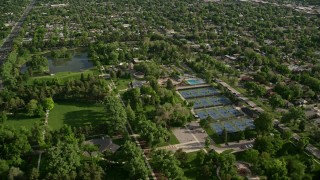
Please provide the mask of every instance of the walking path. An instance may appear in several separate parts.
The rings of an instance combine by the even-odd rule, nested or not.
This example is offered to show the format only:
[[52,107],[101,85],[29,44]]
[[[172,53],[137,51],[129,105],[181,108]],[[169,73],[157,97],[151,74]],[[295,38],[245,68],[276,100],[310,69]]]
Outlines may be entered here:
[[[45,119],[44,126],[48,126],[48,122],[49,114],[50,111],[48,110],[46,110]],[[43,151],[39,151],[39,155],[37,169],[39,170],[41,162],[41,158]],[[45,138],[46,128],[44,128],[42,132],[42,137],[44,141]]]
[[176,90],[190,89],[204,87],[209,87],[212,85],[208,84],[202,84],[198,85],[186,86],[180,86],[176,87]]
[[[144,159],[147,166],[151,172],[152,177],[154,180],[158,180],[157,179],[154,173],[153,169],[148,161],[148,160],[140,143],[137,138],[138,135],[134,133],[129,122],[127,122],[129,128],[129,132],[126,126],[125,128],[126,132],[131,135],[134,139],[136,144],[141,148],[143,152],[142,154]],[[124,107],[125,107],[125,105],[119,93],[118,92],[117,96],[121,102]],[[112,85],[115,89],[116,87],[112,79],[111,78]]]

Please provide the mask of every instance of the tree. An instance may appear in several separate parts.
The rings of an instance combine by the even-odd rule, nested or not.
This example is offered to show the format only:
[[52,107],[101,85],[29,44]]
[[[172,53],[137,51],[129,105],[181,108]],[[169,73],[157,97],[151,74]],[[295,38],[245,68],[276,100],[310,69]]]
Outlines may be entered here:
[[265,134],[270,133],[273,128],[273,120],[271,116],[267,113],[262,113],[259,117],[254,120],[254,124],[257,131],[263,134]]
[[220,167],[220,175],[222,179],[230,179],[231,177],[235,177],[237,173],[234,165],[236,161],[236,159],[234,155],[230,153],[222,152],[218,157],[218,164]]
[[274,159],[267,161],[265,165],[265,173],[269,180],[270,179],[287,179],[287,171],[286,164],[284,160]]
[[282,138],[287,141],[289,141],[291,139],[292,135],[292,134],[291,130],[285,130],[282,134]]
[[128,121],[130,122],[134,122],[136,117],[135,114],[135,113],[132,109],[129,103],[126,108],[126,112]]
[[197,160],[201,166],[202,165],[203,165],[206,155],[206,153],[202,150],[201,150],[197,152]]
[[60,179],[65,179],[70,177],[74,174],[75,174],[77,168],[80,167],[81,163],[80,164],[81,158],[81,152],[78,146],[77,142],[73,142],[69,143],[65,142],[61,142],[59,141],[57,145],[52,147],[48,149],[47,154],[47,159],[48,163],[45,167],[48,173],[49,171],[48,177],[57,177]]
[[245,152],[244,156],[247,163],[248,162],[254,164],[254,165],[258,163],[259,159],[259,151],[258,151],[254,149],[250,149],[246,151]]
[[119,152],[117,152],[117,157],[118,155],[119,160],[126,162],[124,166],[124,169],[129,172],[131,180],[132,179],[145,179],[148,177],[149,173],[148,167],[146,165],[143,159],[142,153],[143,154],[142,150],[139,148],[138,148],[136,144],[130,141],[126,141],[125,143]]
[[5,179],[5,177],[6,177],[9,170],[9,166],[7,162],[4,160],[0,160],[0,177],[1,179]]
[[164,175],[169,179],[180,179],[184,177],[184,173],[182,169],[178,166],[180,166],[180,162],[174,157],[176,156],[172,156],[172,152],[164,150],[165,149],[160,149],[152,152],[151,157],[151,161],[150,161],[153,167]]
[[211,141],[210,137],[207,137],[205,140],[205,147],[208,148],[209,148],[210,144],[211,146]]
[[301,137],[297,143],[297,147],[298,147],[300,151],[303,151],[309,143],[309,138],[305,137]]
[[295,159],[289,159],[287,163],[288,174],[291,179],[303,179],[304,175],[305,175],[305,171],[306,167],[303,163]]
[[201,119],[199,125],[200,123],[201,127],[205,128],[209,128],[209,124],[210,126],[209,122],[211,122],[212,117],[210,116],[208,116],[207,119]]
[[110,133],[114,133],[116,132],[123,131],[127,122],[127,117],[126,112],[120,101],[117,97],[113,96],[107,96],[105,100],[105,107],[108,119],[107,122],[106,122],[109,127]]
[[305,129],[306,125],[306,120],[305,119],[301,119],[299,125],[299,129],[302,133]]
[[38,107],[38,101],[33,99],[32,98],[26,106],[28,116],[34,116],[36,115],[36,111]]
[[228,142],[228,133],[226,129],[224,128],[222,132],[224,139],[224,143],[227,144]]
[[176,159],[180,161],[181,165],[184,166],[187,164],[188,156],[187,158],[187,153],[182,150],[183,149],[178,149],[174,154],[174,155],[176,158]]
[[300,107],[293,107],[291,108],[290,108],[288,113],[287,113],[282,117],[281,121],[285,123],[289,123],[293,122],[294,126],[299,118],[300,120],[305,119],[306,119],[306,116],[304,110]]
[[155,145],[167,141],[170,135],[167,129],[162,127],[160,124],[160,126],[156,124],[149,120],[144,119],[140,119],[140,120],[138,123],[138,130],[139,128],[141,138],[147,141],[149,145]]
[[31,147],[28,140],[29,135],[29,131],[23,128],[19,129],[15,129],[11,127],[5,126],[3,126],[0,131],[0,159],[5,160],[6,160],[11,163],[9,164],[14,166],[19,165],[21,165],[22,161],[21,157],[27,153],[31,150]]
[[273,110],[275,110],[275,108],[284,106],[284,101],[280,95],[276,94],[274,95],[272,95],[269,100],[270,105],[272,106]]
[[273,136],[267,135],[269,136],[261,136],[261,135],[257,137],[254,143],[254,149],[258,150],[260,152],[266,152],[272,155],[276,153],[277,151],[281,149],[283,144],[283,140],[279,137],[275,135]]
[[38,180],[40,175],[39,170],[36,168],[32,168],[28,175],[28,179],[31,180]]
[[8,180],[23,179],[24,179],[25,176],[23,170],[22,172],[19,168],[15,167],[11,167],[8,174]]
[[128,89],[123,95],[123,98],[131,103],[130,104],[130,105],[133,110],[135,110],[139,109],[139,105],[137,104],[140,102],[141,92],[140,94],[140,89],[138,88]]
[[0,113],[0,124],[4,124],[7,120],[7,116],[5,112],[3,111],[1,112]]
[[168,79],[166,83],[166,88],[170,90],[173,90],[174,88],[174,87],[173,83],[171,79]]
[[41,56],[35,55],[37,56],[33,56],[32,60],[27,63],[33,70],[41,72],[43,71],[47,71],[48,69],[48,59],[42,56]]
[[246,136],[245,138],[245,132],[244,131],[240,131],[239,134],[239,139],[241,140],[245,140]]
[[47,110],[52,110],[54,107],[54,102],[52,98],[46,98],[43,103],[43,107]]
[[100,180],[103,179],[105,173],[101,166],[93,162],[86,162],[81,166],[79,171],[77,175],[78,176],[77,179],[88,180],[92,180],[92,179],[96,180]]

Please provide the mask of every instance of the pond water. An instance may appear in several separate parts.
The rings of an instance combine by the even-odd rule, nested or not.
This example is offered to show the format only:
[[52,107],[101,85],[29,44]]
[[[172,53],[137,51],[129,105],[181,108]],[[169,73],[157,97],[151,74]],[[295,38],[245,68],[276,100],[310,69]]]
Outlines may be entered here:
[[[50,53],[43,55],[48,59],[49,69],[49,73],[54,74],[54,73],[63,72],[80,72],[89,68],[93,67],[93,65],[89,60],[88,53],[85,51],[81,51],[77,50],[71,52],[72,54],[71,58],[66,59],[60,58],[54,59],[50,57]],[[21,70],[23,72],[25,72],[27,69],[26,65],[24,65]]]

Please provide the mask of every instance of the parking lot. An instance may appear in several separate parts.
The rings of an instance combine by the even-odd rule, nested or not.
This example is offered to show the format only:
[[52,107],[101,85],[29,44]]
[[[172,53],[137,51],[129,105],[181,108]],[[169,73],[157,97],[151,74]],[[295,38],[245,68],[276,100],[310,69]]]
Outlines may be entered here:
[[172,131],[173,133],[176,137],[180,143],[186,143],[196,141],[194,137],[193,137],[191,133],[188,129],[184,127],[179,127],[181,128],[174,128]]

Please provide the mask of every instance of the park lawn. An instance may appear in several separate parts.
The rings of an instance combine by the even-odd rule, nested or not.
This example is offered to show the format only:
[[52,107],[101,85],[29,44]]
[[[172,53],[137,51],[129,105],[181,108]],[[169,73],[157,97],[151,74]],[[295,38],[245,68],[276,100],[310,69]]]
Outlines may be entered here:
[[[55,104],[54,109],[50,111],[49,120],[48,119],[50,129],[55,130],[59,129],[65,124],[75,127],[77,127],[91,124],[93,126],[98,125],[105,121],[107,117],[105,115],[103,106],[96,105],[88,103],[60,102]],[[9,116],[5,124],[9,126],[19,127],[23,126],[27,128],[31,128],[35,122],[40,122],[41,118],[31,118],[26,116],[26,115],[22,113],[13,117]]]
[[80,80],[81,76],[81,74],[84,74],[85,79],[88,75],[89,74],[92,76],[98,75],[98,71],[94,68],[91,69],[89,69],[82,72],[60,72],[53,75],[52,76],[50,75],[43,76],[31,77],[27,82],[28,85],[32,85],[34,81],[50,81],[54,79],[56,79],[58,80],[60,84],[62,84],[67,81],[70,80]]
[[36,122],[40,122],[42,118],[37,118],[29,117],[25,114],[23,113],[19,113],[15,116],[8,116],[8,118],[6,122],[5,121],[5,125],[11,126],[17,128],[24,127],[28,129],[30,129]]
[[90,125],[94,126],[100,124],[105,121],[106,121],[107,118],[104,111],[104,107],[102,106],[92,104],[88,103],[78,103],[68,102],[64,102],[62,103],[55,103],[55,105],[54,109],[50,111],[49,118],[49,127],[55,130],[60,128],[65,124],[69,125],[73,127],[78,127],[86,125]]
[[[118,80],[113,80],[118,90],[124,90],[128,88],[129,88],[129,83],[132,81],[129,79],[116,79]],[[107,81],[111,83],[111,80],[109,80]]]

